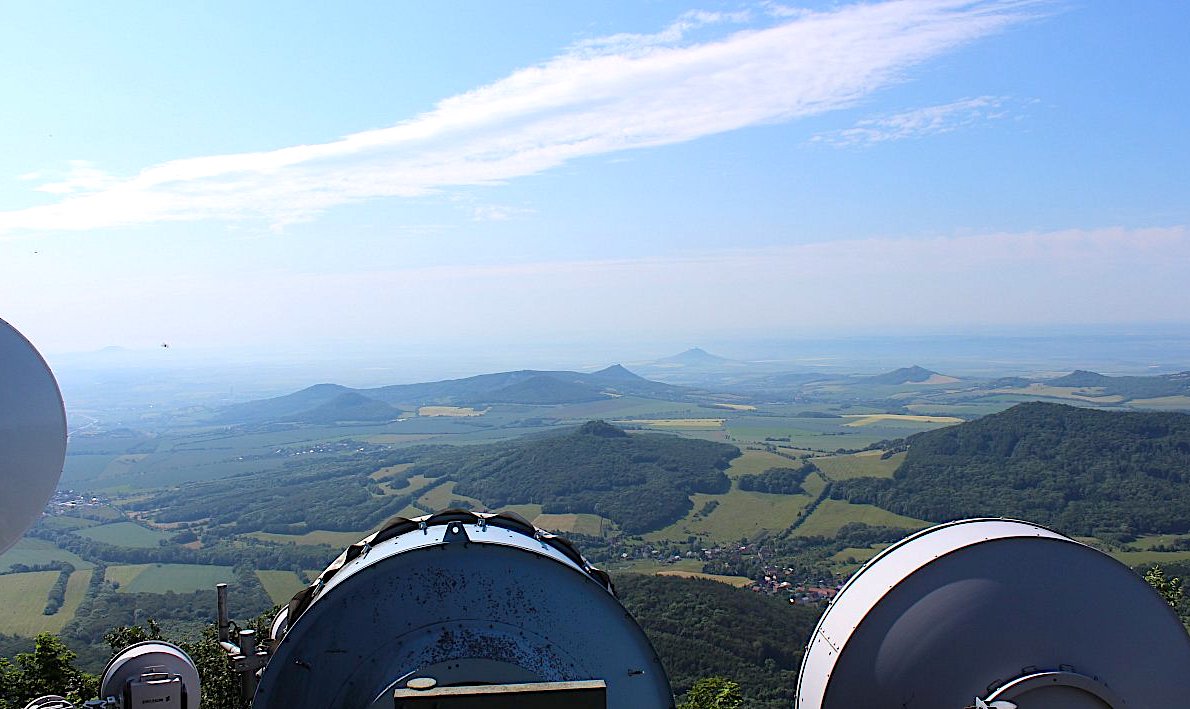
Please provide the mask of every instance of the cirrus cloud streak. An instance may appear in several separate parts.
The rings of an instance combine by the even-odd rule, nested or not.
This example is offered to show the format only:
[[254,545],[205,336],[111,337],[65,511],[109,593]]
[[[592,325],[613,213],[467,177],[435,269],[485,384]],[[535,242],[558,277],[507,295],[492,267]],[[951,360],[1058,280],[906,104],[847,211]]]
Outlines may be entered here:
[[[894,0],[882,3],[849,5],[830,12],[767,13],[764,25],[739,28],[749,15],[685,14],[670,28],[655,35],[623,35],[588,41],[540,65],[521,69],[494,83],[442,100],[432,110],[386,128],[355,133],[336,141],[267,151],[180,159],[151,166],[128,178],[107,175],[92,165],[79,163],[65,179],[36,188],[59,197],[55,202],[0,213],[0,232],[92,229],[173,221],[262,219],[277,227],[311,219],[333,206],[380,198],[419,196],[447,188],[493,184],[545,171],[577,158],[677,143],[760,124],[783,122],[844,107],[901,79],[911,67],[1036,15],[1032,0]],[[693,29],[703,33],[726,26],[736,30],[711,39],[687,40]]]

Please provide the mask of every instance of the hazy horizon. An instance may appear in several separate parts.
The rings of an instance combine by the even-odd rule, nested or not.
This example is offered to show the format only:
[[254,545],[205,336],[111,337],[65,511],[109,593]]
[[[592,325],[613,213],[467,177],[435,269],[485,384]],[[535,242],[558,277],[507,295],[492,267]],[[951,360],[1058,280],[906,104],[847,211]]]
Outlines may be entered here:
[[1189,48],[1179,33],[1190,21],[1190,6],[1171,3],[1133,7],[1064,0],[903,0],[869,3],[674,2],[573,5],[547,13],[528,3],[415,7],[385,4],[295,8],[267,3],[97,7],[29,4],[11,8],[0,42],[23,68],[0,78],[10,111],[0,118],[0,264],[0,314],[48,353],[169,345],[179,351],[338,349],[351,346],[519,344],[522,357],[567,343],[642,342],[642,357],[704,343],[907,332],[1066,328],[1177,327],[1190,311],[1190,138],[1186,131]]

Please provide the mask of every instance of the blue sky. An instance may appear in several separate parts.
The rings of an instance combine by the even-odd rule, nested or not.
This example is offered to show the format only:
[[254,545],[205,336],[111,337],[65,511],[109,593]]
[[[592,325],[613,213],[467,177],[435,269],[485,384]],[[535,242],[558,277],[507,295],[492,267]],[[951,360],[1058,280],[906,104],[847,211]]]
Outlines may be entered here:
[[188,348],[359,344],[641,340],[678,345],[729,337],[1185,322],[1190,311],[1190,106],[1189,5],[1177,2],[907,0],[863,3],[350,3],[340,8],[286,3],[10,3],[0,30],[0,314],[50,352],[170,344]]

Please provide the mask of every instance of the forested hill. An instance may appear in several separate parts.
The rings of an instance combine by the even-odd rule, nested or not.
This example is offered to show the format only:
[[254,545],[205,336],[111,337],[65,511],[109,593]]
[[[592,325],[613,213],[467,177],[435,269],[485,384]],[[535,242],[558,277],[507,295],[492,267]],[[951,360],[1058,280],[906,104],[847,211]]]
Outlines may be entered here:
[[1177,413],[1110,412],[1045,403],[1026,403],[976,421],[910,436],[908,455],[891,480],[861,479],[837,482],[831,496],[855,502],[871,503],[900,514],[938,522],[974,516],[1008,516],[1044,523],[1070,534],[1128,535],[1150,533],[1185,533],[1190,530],[1190,415]]
[[675,694],[681,696],[698,678],[717,675],[731,678],[740,684],[747,707],[754,709],[785,709],[791,705],[804,647],[821,612],[819,608],[791,605],[783,599],[734,588],[714,581],[663,576],[643,576],[626,574],[615,576],[617,594],[625,606],[641,625],[664,663]]
[[1100,389],[1105,395],[1116,395],[1131,399],[1190,395],[1190,371],[1156,376],[1126,376],[1114,377],[1084,370],[1077,370],[1068,375],[1045,381],[1049,386]]
[[443,448],[420,459],[406,474],[457,480],[455,493],[478,498],[494,510],[510,504],[541,503],[544,512],[595,513],[614,520],[627,533],[655,530],[682,517],[691,507],[689,496],[695,492],[724,493],[731,485],[723,471],[740,452],[735,446],[662,434],[630,434],[602,421],[591,421],[565,434],[526,438],[514,442],[478,447]]

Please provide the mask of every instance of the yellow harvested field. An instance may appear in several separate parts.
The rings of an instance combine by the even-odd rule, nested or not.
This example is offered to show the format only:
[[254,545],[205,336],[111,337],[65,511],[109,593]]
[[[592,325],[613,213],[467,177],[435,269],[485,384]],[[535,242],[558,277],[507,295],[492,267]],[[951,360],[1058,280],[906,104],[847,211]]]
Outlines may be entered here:
[[0,575],[0,633],[14,634],[31,637],[41,632],[59,632],[71,620],[82,601],[92,572],[88,570],[77,570],[70,576],[65,595],[65,602],[56,614],[49,616],[43,614],[49,590],[60,575],[58,571],[50,571]]
[[612,421],[617,425],[643,425],[658,428],[693,429],[721,428],[726,420],[719,418],[691,418],[687,419],[637,419]]
[[910,421],[915,422],[948,424],[961,423],[965,420],[956,417],[895,414],[845,414],[842,418],[852,418],[856,420],[843,425],[849,427],[857,427],[869,425],[882,421]]
[[486,409],[482,411],[467,407],[443,406],[423,406],[418,409],[418,415],[424,417],[474,417],[484,415],[487,411]]
[[745,577],[737,576],[710,574],[697,572],[674,570],[664,570],[656,572],[656,576],[669,576],[683,578],[692,578],[712,580],[738,588],[744,587],[752,583],[752,580]]
[[742,404],[716,403],[711,405],[712,407],[736,411],[753,411],[757,409],[757,407],[753,405]]

